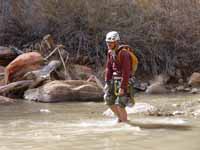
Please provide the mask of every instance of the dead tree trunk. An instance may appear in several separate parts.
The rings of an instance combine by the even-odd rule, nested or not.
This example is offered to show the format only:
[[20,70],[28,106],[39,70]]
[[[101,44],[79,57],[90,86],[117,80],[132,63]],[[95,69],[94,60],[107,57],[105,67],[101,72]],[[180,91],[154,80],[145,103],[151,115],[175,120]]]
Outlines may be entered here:
[[22,81],[19,81],[5,85],[0,87],[0,95],[12,95],[14,93],[19,93],[23,92],[22,93],[29,88],[29,87],[33,82],[33,80],[26,80]]
[[30,88],[34,88],[40,85],[45,81],[47,80],[51,80],[52,76],[52,73],[56,71],[61,65],[60,61],[59,61],[53,60],[55,61],[51,61],[48,65],[45,66],[41,69],[29,72],[24,75],[25,78],[27,79],[31,79],[35,81],[31,86]]

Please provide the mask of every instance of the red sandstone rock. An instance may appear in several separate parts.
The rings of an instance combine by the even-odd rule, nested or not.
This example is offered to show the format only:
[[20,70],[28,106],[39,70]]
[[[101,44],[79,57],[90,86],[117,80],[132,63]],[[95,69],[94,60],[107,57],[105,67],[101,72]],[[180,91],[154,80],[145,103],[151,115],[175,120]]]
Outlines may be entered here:
[[82,65],[74,65],[73,68],[74,66],[73,70],[73,74],[75,78],[76,79],[80,79],[85,80],[89,78],[92,74],[92,69],[86,66]]
[[23,75],[28,72],[31,71],[35,70],[40,69],[41,65],[43,62],[43,58],[40,53],[34,52],[28,52],[30,53],[25,53],[19,56],[15,59],[6,67],[5,72],[5,80],[6,84],[14,81],[18,81],[22,79],[23,79]]

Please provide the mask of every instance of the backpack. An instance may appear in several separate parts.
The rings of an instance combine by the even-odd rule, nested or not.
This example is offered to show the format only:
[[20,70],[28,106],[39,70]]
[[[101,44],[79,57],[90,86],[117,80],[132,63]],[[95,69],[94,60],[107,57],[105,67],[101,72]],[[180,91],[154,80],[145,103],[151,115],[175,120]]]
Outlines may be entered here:
[[138,64],[138,60],[134,53],[133,49],[128,45],[120,45],[118,51],[119,49],[119,52],[117,58],[119,62],[121,61],[120,58],[120,54],[122,50],[124,50],[128,52],[131,57],[131,62],[132,66],[131,67],[132,71],[132,75],[134,75],[137,69]]

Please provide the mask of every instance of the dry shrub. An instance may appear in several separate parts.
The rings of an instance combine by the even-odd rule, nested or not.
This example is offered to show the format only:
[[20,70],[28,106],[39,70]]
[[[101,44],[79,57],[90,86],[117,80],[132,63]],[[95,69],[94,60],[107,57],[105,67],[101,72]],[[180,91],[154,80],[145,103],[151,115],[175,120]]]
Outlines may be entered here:
[[30,0],[1,0],[0,7],[1,8],[2,7],[0,14],[1,18],[0,22],[0,44],[5,45],[15,45],[21,48],[22,48],[23,45],[28,43],[29,42],[35,42],[41,40],[38,38],[40,38],[44,35],[46,31],[48,32],[46,29],[46,22],[41,14],[42,13],[40,10],[39,5],[38,5],[34,2]]
[[108,31],[115,30],[119,31],[123,40],[132,46],[135,50],[136,54],[139,58],[140,63],[138,75],[150,76],[162,73],[168,74],[176,78],[178,72],[180,77],[185,78],[194,71],[200,71],[200,67],[199,63],[200,57],[200,1],[198,0],[139,0],[115,0],[111,1],[103,0],[61,0],[57,1],[53,0],[39,0],[35,1],[15,0],[17,4],[14,5],[18,11],[7,16],[7,21],[0,25],[0,34],[1,44],[14,44],[21,47],[28,42],[34,42],[41,39],[46,33],[50,33],[59,41],[66,45],[67,49],[73,56],[88,55],[91,61],[93,60],[99,66],[104,65],[106,54],[106,46],[104,41],[105,35]]

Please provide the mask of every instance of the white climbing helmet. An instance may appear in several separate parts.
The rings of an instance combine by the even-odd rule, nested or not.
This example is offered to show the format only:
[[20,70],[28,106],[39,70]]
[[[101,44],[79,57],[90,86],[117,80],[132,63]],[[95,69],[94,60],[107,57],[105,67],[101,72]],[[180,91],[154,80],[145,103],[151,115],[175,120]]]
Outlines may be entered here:
[[115,31],[110,31],[112,32],[108,32],[106,36],[106,42],[113,42],[121,40],[120,39],[119,33]]

